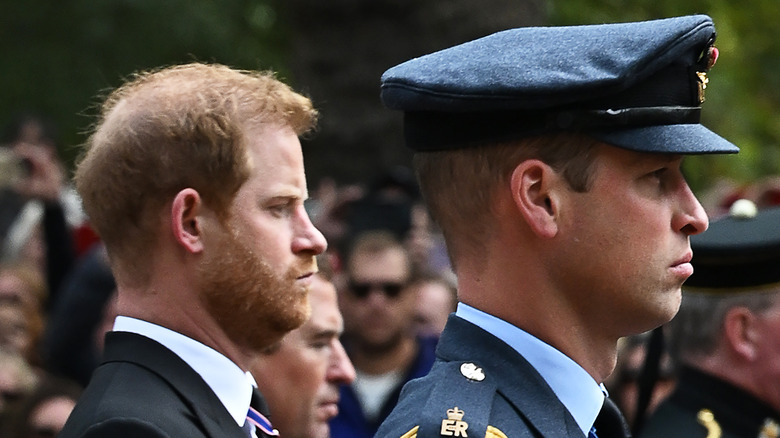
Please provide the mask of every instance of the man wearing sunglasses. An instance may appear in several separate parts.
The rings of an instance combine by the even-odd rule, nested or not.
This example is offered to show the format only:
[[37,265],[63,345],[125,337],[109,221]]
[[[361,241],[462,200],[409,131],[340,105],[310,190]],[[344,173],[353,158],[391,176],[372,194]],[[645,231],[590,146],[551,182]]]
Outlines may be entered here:
[[412,265],[407,250],[391,233],[382,231],[367,231],[356,238],[346,259],[346,273],[339,296],[345,326],[344,344],[356,370],[356,378],[350,386],[342,386],[339,407],[339,415],[331,421],[331,433],[333,437],[371,438],[397,402],[401,387],[409,380],[425,375],[430,369],[434,360],[435,338],[418,338],[413,328],[416,299],[415,292],[407,287],[412,275]]

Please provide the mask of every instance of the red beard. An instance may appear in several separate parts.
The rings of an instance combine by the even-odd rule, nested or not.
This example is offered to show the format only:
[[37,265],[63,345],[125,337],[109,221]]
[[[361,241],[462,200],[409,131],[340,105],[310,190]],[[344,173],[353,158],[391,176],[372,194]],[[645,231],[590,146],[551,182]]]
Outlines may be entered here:
[[224,232],[216,247],[206,251],[205,258],[198,272],[201,286],[200,294],[209,311],[230,339],[241,347],[258,352],[280,340],[284,334],[302,325],[309,316],[308,288],[297,284],[296,280],[303,274],[316,271],[316,259],[312,256],[302,258],[299,266],[294,266],[281,274],[274,272],[267,262],[259,257],[239,238],[234,230],[227,227],[228,231]]

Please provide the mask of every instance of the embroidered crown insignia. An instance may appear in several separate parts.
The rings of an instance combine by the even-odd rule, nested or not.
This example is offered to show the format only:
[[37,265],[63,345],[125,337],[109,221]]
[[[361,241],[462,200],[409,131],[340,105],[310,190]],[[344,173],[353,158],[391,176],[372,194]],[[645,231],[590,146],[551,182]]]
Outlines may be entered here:
[[463,410],[459,410],[456,405],[453,409],[449,409],[445,412],[447,412],[448,419],[453,420],[458,420],[458,421],[462,420],[462,419],[464,415],[465,414]]

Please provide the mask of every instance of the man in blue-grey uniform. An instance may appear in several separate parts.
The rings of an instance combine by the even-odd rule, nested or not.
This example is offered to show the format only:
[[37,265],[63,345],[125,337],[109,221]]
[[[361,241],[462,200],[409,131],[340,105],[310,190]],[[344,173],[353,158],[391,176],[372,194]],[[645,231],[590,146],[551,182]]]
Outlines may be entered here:
[[415,164],[425,200],[444,234],[458,282],[460,302],[442,334],[431,373],[406,385],[396,408],[380,428],[377,437],[540,437],[629,436],[621,416],[606,396],[602,383],[615,367],[618,338],[645,331],[671,320],[679,307],[682,284],[692,273],[689,237],[707,229],[709,219],[684,178],[680,166],[685,154],[735,153],[739,149],[698,123],[708,81],[707,73],[717,59],[714,25],[709,17],[699,15],[636,23],[565,27],[524,28],[505,31],[402,63],[386,71],[382,78],[382,100],[389,108],[404,111],[406,144],[416,151]]
[[691,244],[696,254],[693,263],[695,271],[683,287],[683,299],[680,311],[668,326],[670,351],[680,366],[676,390],[658,408],[639,434],[643,438],[738,438],[745,437],[768,438],[780,436],[780,268],[780,206],[759,211],[747,200],[740,200],[732,206],[729,216],[714,221],[708,231],[691,239]]

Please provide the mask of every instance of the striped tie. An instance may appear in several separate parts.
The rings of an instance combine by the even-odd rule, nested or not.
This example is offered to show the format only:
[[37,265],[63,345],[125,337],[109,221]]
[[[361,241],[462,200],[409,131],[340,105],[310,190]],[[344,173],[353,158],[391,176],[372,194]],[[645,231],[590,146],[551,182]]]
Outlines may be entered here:
[[258,391],[253,392],[251,403],[247,415],[247,420],[243,428],[248,431],[250,438],[254,438],[257,437],[257,430],[261,431],[266,436],[279,436],[279,432],[271,426],[271,423],[261,411],[267,411],[264,401]]

